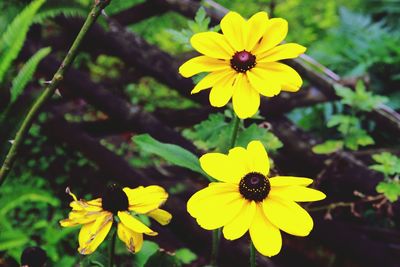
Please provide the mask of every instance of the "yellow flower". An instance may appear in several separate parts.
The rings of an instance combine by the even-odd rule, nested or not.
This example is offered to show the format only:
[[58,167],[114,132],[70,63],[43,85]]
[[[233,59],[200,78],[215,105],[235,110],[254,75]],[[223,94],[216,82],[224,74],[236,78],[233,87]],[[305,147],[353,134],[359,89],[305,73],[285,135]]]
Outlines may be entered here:
[[[141,249],[143,242],[143,234],[153,236],[158,234],[145,225],[132,214],[145,214],[154,219],[161,224],[165,225],[169,223],[172,217],[168,212],[158,208],[167,200],[168,195],[163,188],[156,186],[139,187],[132,189],[127,187],[123,188],[114,185],[108,187],[103,197],[88,201],[82,200],[78,200],[76,196],[68,190],[68,192],[74,199],[70,204],[72,210],[69,214],[69,218],[60,221],[61,226],[68,227],[82,225],[79,235],[79,245],[78,252],[85,255],[93,253],[105,238],[112,227],[113,223],[117,223],[117,232],[118,236],[126,245],[129,251],[136,253]],[[114,221],[114,216],[119,218]]]
[[234,112],[242,119],[253,116],[258,110],[260,103],[260,94],[269,97],[277,95],[281,90],[291,92],[297,92],[302,84],[302,80],[298,73],[290,67],[277,61],[296,57],[305,52],[306,48],[294,43],[290,43],[279,45],[287,35],[288,27],[287,21],[281,18],[275,18],[269,19],[267,12],[259,12],[246,21],[238,13],[230,12],[221,20],[220,26],[223,34],[212,32],[206,32],[195,34],[190,41],[193,47],[203,55],[191,59],[182,65],[179,70],[182,76],[189,77],[202,72],[210,72],[194,88],[191,93],[197,93],[204,89],[211,88],[209,99],[212,106],[221,107],[227,104],[232,96]]
[[308,212],[295,202],[316,201],[326,198],[325,194],[317,190],[305,187],[312,183],[313,179],[287,176],[268,177],[269,169],[269,158],[261,142],[253,141],[248,144],[247,149],[240,147],[236,147],[230,150],[228,155],[217,153],[210,153],[203,155],[200,159],[201,166],[206,173],[219,181],[210,183],[208,187],[197,192],[190,198],[187,204],[188,211],[197,221],[200,226],[208,231],[223,227],[223,234],[226,239],[231,240],[238,239],[248,231],[256,249],[265,256],[272,256],[278,254],[282,245],[281,230],[287,233],[298,236],[307,236],[313,228],[313,221]]

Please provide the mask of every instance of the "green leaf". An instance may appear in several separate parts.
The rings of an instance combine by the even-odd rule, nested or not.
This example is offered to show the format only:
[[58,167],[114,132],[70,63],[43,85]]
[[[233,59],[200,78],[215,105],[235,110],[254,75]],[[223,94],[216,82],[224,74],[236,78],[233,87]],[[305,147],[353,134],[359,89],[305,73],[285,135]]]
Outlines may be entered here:
[[317,154],[327,154],[335,152],[343,148],[343,141],[339,140],[328,140],[321,144],[319,144],[317,145],[312,148],[312,151]]
[[180,248],[182,249],[178,249],[175,253],[175,257],[180,260],[183,264],[189,264],[197,259],[197,255],[190,250],[186,248]]
[[36,69],[41,60],[45,57],[51,52],[51,47],[46,47],[48,48],[43,48],[38,51],[28,60],[15,78],[12,82],[11,95],[11,103],[15,102],[17,98],[21,95],[24,89],[30,80],[31,80]]
[[159,250],[160,251],[155,252],[148,260],[144,266],[145,267],[181,267],[182,263],[176,258],[172,255],[167,252]]
[[246,147],[248,143],[249,143],[254,140],[258,140],[261,141],[264,146],[269,153],[274,152],[283,146],[282,142],[272,133],[265,128],[260,127],[253,123],[247,128],[238,134],[238,137],[236,143],[239,146]]
[[0,43],[0,83],[2,83],[6,72],[14,60],[15,60],[23,46],[28,31],[33,21],[35,14],[45,1],[46,0],[37,0],[30,3],[11,23],[7,28],[5,33],[1,36]]
[[201,168],[197,156],[185,149],[179,146],[172,144],[162,143],[157,140],[153,138],[148,134],[144,134],[142,135],[138,135],[132,138],[133,142],[138,146],[140,150],[144,151],[151,154],[154,154],[175,165],[186,168],[206,176],[206,175]]
[[385,194],[383,195],[392,202],[396,202],[400,195],[400,182],[398,181],[391,181],[389,182],[381,182],[378,184],[376,188],[377,192]]
[[17,230],[13,230],[4,232],[4,229],[1,229],[0,240],[0,251],[5,251],[10,249],[22,247],[30,241],[30,240],[29,236],[25,233],[21,231]]
[[377,164],[370,166],[370,168],[375,170],[381,172],[387,176],[392,175],[400,174],[400,158],[388,152],[381,152],[383,153],[373,155],[372,157],[378,164]]
[[135,254],[134,259],[134,266],[141,267],[145,266],[146,263],[151,256],[158,251],[159,247],[155,242],[144,240],[142,248],[140,252],[141,253]]

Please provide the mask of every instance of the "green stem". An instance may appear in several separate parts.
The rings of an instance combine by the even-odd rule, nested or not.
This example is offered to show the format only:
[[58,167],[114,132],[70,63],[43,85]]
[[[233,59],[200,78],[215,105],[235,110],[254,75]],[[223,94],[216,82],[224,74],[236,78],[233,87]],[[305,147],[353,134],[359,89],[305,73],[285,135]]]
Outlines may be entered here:
[[117,233],[116,229],[115,229],[112,235],[112,237],[110,241],[109,259],[109,267],[113,267],[114,266],[115,250],[116,237]]
[[22,144],[36,116],[45,102],[53,95],[57,88],[57,87],[62,80],[66,71],[68,70],[76,56],[80,45],[83,39],[100,14],[103,9],[109,4],[111,0],[96,0],[96,3],[88,15],[85,22],[67,54],[64,59],[59,68],[48,85],[43,92],[34,103],[28,112],[21,125],[15,137],[15,139],[12,145],[0,170],[0,187],[9,173],[16,159],[17,153],[19,148]]
[[[215,229],[217,230],[213,230],[212,249],[210,265],[213,266],[217,266],[217,260],[218,256],[220,239],[221,233],[221,229]],[[240,120],[235,114],[235,116],[232,121],[233,121],[233,126],[231,134],[230,143],[230,148],[233,148],[235,145],[238,133],[238,132]]]
[[254,245],[252,241],[250,241],[250,267],[256,267],[256,251]]
[[233,119],[233,126],[232,133],[230,141],[230,148],[233,148],[235,145],[237,137],[239,126],[240,120],[235,114],[235,117]]

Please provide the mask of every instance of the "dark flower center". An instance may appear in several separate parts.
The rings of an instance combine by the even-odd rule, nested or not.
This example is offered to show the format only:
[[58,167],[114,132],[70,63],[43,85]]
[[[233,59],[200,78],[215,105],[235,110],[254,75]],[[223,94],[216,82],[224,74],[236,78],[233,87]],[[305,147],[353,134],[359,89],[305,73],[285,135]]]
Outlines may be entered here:
[[256,65],[256,57],[249,52],[244,50],[240,52],[236,52],[230,61],[231,67],[238,72],[244,73],[252,68]]
[[259,173],[255,172],[251,172],[244,176],[241,180],[239,184],[239,191],[242,195],[244,198],[258,202],[259,202],[265,199],[268,195],[271,189],[269,180],[263,175]]
[[111,212],[116,215],[118,211],[124,211],[128,210],[129,203],[128,198],[126,194],[122,189],[121,187],[115,184],[111,184],[113,185],[108,186],[103,195],[102,200],[102,205],[103,209]]

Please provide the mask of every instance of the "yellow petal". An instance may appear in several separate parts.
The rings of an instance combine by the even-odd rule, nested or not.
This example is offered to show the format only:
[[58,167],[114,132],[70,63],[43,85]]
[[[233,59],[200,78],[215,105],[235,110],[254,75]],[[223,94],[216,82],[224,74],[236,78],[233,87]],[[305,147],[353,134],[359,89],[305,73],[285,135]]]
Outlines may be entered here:
[[252,50],[261,39],[266,31],[267,30],[268,22],[268,14],[265,12],[259,12],[255,14],[247,21],[247,27],[248,31],[247,40],[246,50],[248,51],[252,51]]
[[272,187],[289,186],[295,186],[297,185],[302,186],[306,186],[310,185],[313,181],[313,180],[309,178],[290,176],[277,176],[269,179],[270,183]]
[[268,257],[273,256],[279,253],[281,249],[282,245],[282,238],[279,229],[269,222],[267,218],[265,217],[261,208],[258,204],[257,207],[257,211],[249,230],[250,236],[253,243],[258,252],[263,255]]
[[70,203],[70,207],[74,210],[78,211],[80,210],[93,211],[102,211],[101,201],[100,197],[99,199],[91,200],[92,201],[79,200],[73,201]]
[[233,74],[236,73],[232,70],[221,70],[223,71],[218,71],[212,72],[208,74],[197,84],[196,85],[191,92],[191,94],[194,94],[206,89],[213,87],[216,83],[225,78],[229,77]]
[[297,202],[318,201],[326,198],[326,195],[322,192],[311,188],[307,188],[302,186],[285,186],[283,187],[274,187],[269,194],[272,198],[274,196]]
[[204,32],[198,33],[193,35],[190,41],[194,49],[203,54],[210,57],[220,59],[231,59],[235,52],[226,40],[225,36],[219,33],[213,32]]
[[246,77],[240,78],[235,87],[233,97],[233,108],[235,112],[239,118],[244,119],[252,117],[258,110],[260,103],[260,95],[256,90],[251,87]]
[[187,209],[190,215],[195,218],[202,215],[206,215],[210,206],[212,206],[214,202],[220,203],[221,195],[223,199],[229,199],[225,201],[227,201],[238,198],[239,194],[238,184],[236,185],[225,183],[210,183],[209,186],[197,192],[191,197],[187,203]]
[[248,230],[253,220],[256,210],[256,203],[253,201],[245,201],[245,204],[242,209],[236,217],[230,222],[224,226],[223,231],[224,237],[229,240],[234,240],[239,238],[245,234]]
[[298,236],[307,236],[313,228],[313,221],[310,215],[300,206],[297,203],[273,196],[269,196],[262,203],[264,214],[270,222],[280,229],[290,234]]
[[269,63],[259,63],[256,67],[263,69],[268,77],[274,77],[274,80],[282,86],[282,90],[291,92],[295,92],[299,90],[303,82],[301,76],[292,68],[284,64],[276,62],[271,62]]
[[118,214],[118,216],[122,223],[131,230],[138,233],[143,233],[153,236],[158,234],[152,230],[144,224],[137,219],[132,216],[132,215],[125,211],[119,211]]
[[80,231],[79,236],[79,246],[78,250],[80,254],[87,255],[93,253],[106,237],[112,226],[113,219],[113,215],[109,212],[105,212],[100,216],[99,216],[97,220],[91,223],[83,225]]
[[164,210],[160,209],[156,209],[156,210],[149,212],[147,215],[154,219],[159,223],[162,225],[168,225],[172,218],[172,215],[168,212]]
[[231,69],[229,61],[228,61],[212,58],[205,56],[198,56],[187,61],[182,65],[180,66],[179,71],[179,72],[182,76],[187,78],[202,72],[210,72],[224,70],[229,70]]
[[235,173],[237,174],[235,182],[238,183],[240,182],[240,179],[250,172],[254,171],[253,168],[253,162],[248,152],[245,148],[241,147],[236,147],[231,149],[230,148],[228,156],[230,160],[235,167]]
[[238,182],[239,176],[240,174],[236,173],[237,167],[230,160],[227,155],[220,153],[208,153],[200,157],[199,161],[201,166],[204,171],[212,177],[220,181],[229,183],[233,183]]
[[229,44],[233,47],[235,51],[242,51],[246,48],[247,27],[246,22],[238,13],[234,12],[228,12],[223,18],[220,23],[221,29]]
[[262,54],[258,55],[257,59],[257,63],[270,62],[272,62],[285,59],[295,58],[302,54],[306,51],[305,47],[298,44],[292,43],[286,43],[288,44],[283,44],[276,47]]
[[263,36],[261,41],[251,52],[256,55],[263,53],[267,51],[276,46],[284,40],[287,34],[288,30],[288,22],[285,20],[281,18],[273,18],[269,20],[268,20],[266,28]]
[[269,97],[272,97],[276,95],[281,91],[281,87],[280,80],[277,80],[275,76],[271,75],[271,73],[266,71],[264,68],[260,68],[258,63],[258,65],[257,66],[246,72],[246,74],[250,83],[252,87],[256,90],[262,95]]
[[162,187],[153,185],[145,187],[140,187],[133,189],[126,187],[122,189],[126,194],[128,198],[129,204],[129,210],[132,210],[138,213],[147,213],[160,207],[168,198],[168,194]]
[[247,149],[248,152],[253,162],[253,171],[256,172],[260,173],[266,176],[268,175],[270,166],[269,158],[267,153],[264,147],[261,142],[256,140],[257,141],[252,141],[248,144]]
[[234,81],[235,81],[237,75],[236,75],[234,71],[232,71],[229,76],[225,77],[215,84],[213,88],[212,88],[209,96],[210,104],[215,107],[221,107],[226,105],[229,101],[232,96],[233,92]]
[[238,192],[235,199],[228,198],[228,194],[223,194],[218,200],[218,202],[210,203],[207,202],[208,206],[207,206],[207,213],[197,217],[197,223],[203,228],[207,230],[213,230],[221,227],[232,221],[232,219],[238,215],[245,203],[245,199]]
[[103,214],[103,211],[73,211],[69,213],[69,218],[67,219],[61,220],[60,223],[62,227],[68,227],[75,226],[81,224],[86,224],[94,221],[100,216]]
[[133,253],[136,253],[140,251],[142,247],[143,243],[143,234],[139,233],[137,233],[131,230],[122,223],[118,223],[117,233],[120,240],[122,240],[125,244],[128,250]]

